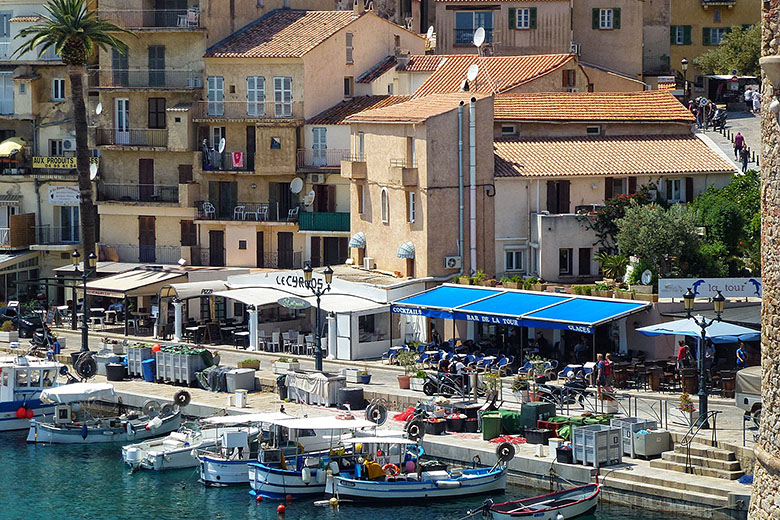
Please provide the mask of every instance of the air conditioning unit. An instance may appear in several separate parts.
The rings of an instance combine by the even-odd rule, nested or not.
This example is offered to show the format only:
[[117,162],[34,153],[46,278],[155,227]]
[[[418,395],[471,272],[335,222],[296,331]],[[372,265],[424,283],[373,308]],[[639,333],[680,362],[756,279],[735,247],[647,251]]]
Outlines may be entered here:
[[370,257],[364,257],[363,262],[363,268],[369,270],[376,269],[376,265],[374,259]]
[[311,174],[310,176],[310,180],[312,184],[321,184],[325,183],[325,175],[323,174]]
[[74,151],[76,147],[75,139],[64,139],[62,143],[63,151]]
[[462,258],[459,256],[445,256],[444,259],[444,269],[460,269],[462,265]]
[[581,51],[581,44],[576,42],[571,41],[573,42],[570,42],[570,54],[579,56]]

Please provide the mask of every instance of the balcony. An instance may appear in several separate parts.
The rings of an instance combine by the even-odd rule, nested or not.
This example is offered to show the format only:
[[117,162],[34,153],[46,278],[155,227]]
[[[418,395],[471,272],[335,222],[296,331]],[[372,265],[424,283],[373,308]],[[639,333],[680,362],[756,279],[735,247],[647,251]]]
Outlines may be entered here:
[[395,178],[394,180],[402,186],[417,186],[418,182],[418,170],[416,161],[412,161],[404,159],[390,159],[390,165],[391,173]]
[[41,245],[55,245],[78,244],[80,241],[80,230],[79,226],[62,227],[46,225],[44,226],[35,226],[36,244]]
[[364,154],[352,154],[350,155],[345,155],[341,162],[341,176],[353,180],[359,180],[366,179],[367,175],[367,171],[366,162]]
[[107,201],[140,202],[154,202],[179,203],[179,185],[139,184],[103,184],[99,192],[100,200]]
[[120,262],[170,264],[176,264],[182,256],[182,246],[130,245],[118,245],[110,244],[116,251]]
[[197,162],[195,169],[200,168],[199,173],[216,173],[220,172],[229,173],[245,173],[254,174],[254,163],[256,154],[252,154],[244,153],[243,160],[243,166],[239,167],[233,167],[230,151],[226,150],[224,154],[220,154],[215,151],[208,153],[208,162],[204,164],[203,156],[203,152],[197,152],[196,157]]
[[188,9],[171,9],[167,10],[161,9],[133,10],[112,10],[102,9],[98,11],[99,18],[127,29],[164,29],[187,30],[195,30],[200,29],[199,10],[196,6]]
[[300,206],[295,206],[289,209],[282,207],[278,202],[272,203],[241,202],[223,207],[209,201],[197,201],[195,205],[198,209],[197,220],[204,220],[266,222],[297,223],[300,213]]
[[350,212],[304,212],[299,215],[299,229],[302,231],[339,231],[348,232],[350,229]]
[[[454,31],[454,45],[459,46],[473,46],[473,36],[476,29],[460,29],[456,28]],[[492,43],[493,29],[491,28],[485,28],[485,43]]]
[[276,102],[272,101],[259,101],[255,102],[243,101],[198,101],[193,108],[193,121],[226,120],[256,120],[279,119],[303,119],[303,102],[299,101]]
[[300,169],[318,169],[322,168],[337,169],[340,167],[342,159],[350,154],[348,149],[297,149],[297,167]]
[[126,129],[106,128],[98,127],[96,130],[95,142],[97,146],[127,146],[150,147],[167,148],[168,132],[164,129]]
[[126,89],[189,89],[202,88],[202,72],[189,70],[161,69],[94,69],[88,71],[88,84],[90,88],[99,89],[113,89],[117,90]]

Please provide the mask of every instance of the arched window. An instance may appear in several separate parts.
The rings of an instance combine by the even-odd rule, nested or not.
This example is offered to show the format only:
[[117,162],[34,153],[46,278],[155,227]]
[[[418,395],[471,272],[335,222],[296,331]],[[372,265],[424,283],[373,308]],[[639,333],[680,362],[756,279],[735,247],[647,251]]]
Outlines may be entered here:
[[387,189],[382,187],[381,194],[381,198],[380,202],[381,204],[381,216],[382,222],[387,223],[389,222],[389,203]]

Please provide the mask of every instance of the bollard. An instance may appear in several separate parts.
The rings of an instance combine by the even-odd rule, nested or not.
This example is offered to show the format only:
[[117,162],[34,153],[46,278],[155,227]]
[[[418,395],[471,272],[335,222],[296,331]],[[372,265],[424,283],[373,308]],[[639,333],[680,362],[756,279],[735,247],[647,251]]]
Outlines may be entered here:
[[753,151],[751,151],[751,158],[752,156],[751,162],[756,162],[755,152]]

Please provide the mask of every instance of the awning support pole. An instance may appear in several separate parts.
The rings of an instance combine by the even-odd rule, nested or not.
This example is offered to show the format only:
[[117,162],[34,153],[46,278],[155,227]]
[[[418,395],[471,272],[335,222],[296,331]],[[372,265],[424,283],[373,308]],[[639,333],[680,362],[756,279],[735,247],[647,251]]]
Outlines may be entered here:
[[123,305],[124,325],[124,335],[128,337],[128,298],[125,296],[123,299]]
[[249,305],[247,308],[249,315],[249,350],[255,351],[259,350],[258,347],[258,311],[257,307],[253,305]]
[[597,356],[596,349],[596,329],[594,325],[593,329],[592,338],[592,344],[593,356],[592,360],[595,361]]
[[175,298],[172,302],[174,309],[174,316],[175,320],[174,325],[174,342],[181,342],[182,340],[183,319],[182,308],[184,304],[181,300]]

